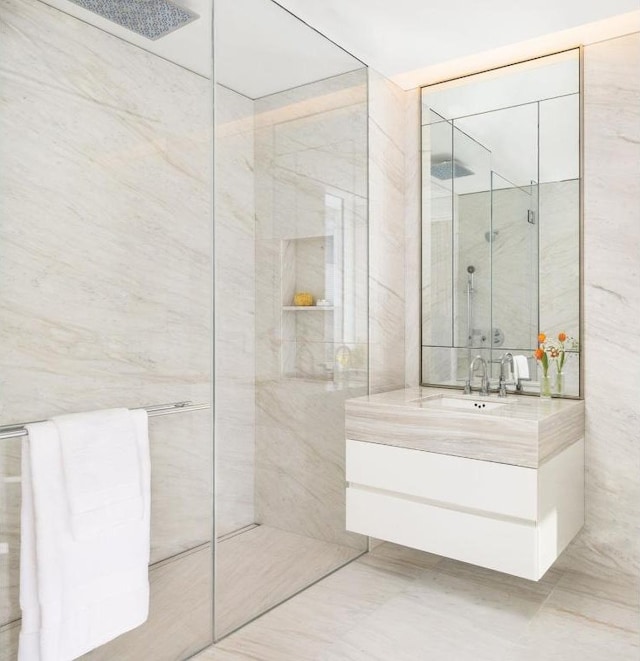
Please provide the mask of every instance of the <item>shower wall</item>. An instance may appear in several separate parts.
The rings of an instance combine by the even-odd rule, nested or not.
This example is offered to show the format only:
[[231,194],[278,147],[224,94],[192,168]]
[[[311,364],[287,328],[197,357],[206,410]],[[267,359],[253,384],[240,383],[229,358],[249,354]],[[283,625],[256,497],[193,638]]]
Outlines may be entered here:
[[[256,413],[256,520],[264,525],[363,550],[367,540],[345,531],[344,476],[344,400],[367,392],[367,289],[367,70],[362,69],[259,99],[256,103],[256,368],[257,372]],[[290,309],[294,292],[303,290],[330,301],[328,309],[302,310]]]
[[[188,400],[207,403],[211,397],[211,93],[209,81],[33,0],[5,0],[0,7],[0,134],[0,383],[2,424],[41,419],[55,414],[112,407],[132,407]],[[211,640],[211,513],[212,433],[209,410],[151,418],[152,491],[151,612],[148,623],[86,656],[92,659],[175,659],[189,656]],[[18,580],[20,483],[20,440],[0,441],[0,544],[0,597],[0,660],[15,659],[19,623]]]

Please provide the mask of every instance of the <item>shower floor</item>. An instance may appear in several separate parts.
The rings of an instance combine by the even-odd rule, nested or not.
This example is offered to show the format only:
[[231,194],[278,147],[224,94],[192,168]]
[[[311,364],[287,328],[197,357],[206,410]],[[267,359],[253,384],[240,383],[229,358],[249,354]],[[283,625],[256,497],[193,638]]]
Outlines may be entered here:
[[333,571],[344,565],[365,551],[326,542],[267,526],[260,525],[231,536],[226,537],[216,545],[216,586],[215,607],[216,635],[218,639],[227,634]]

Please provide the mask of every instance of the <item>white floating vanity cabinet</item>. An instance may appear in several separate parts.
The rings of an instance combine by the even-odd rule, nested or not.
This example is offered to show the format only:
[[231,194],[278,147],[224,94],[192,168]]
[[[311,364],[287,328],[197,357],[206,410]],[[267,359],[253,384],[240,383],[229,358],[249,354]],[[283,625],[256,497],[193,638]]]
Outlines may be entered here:
[[532,580],[539,580],[584,525],[584,402],[559,399],[547,402],[525,397],[514,398],[495,411],[457,410],[424,405],[443,394],[436,389],[407,389],[347,401],[346,417],[346,526],[348,530]]

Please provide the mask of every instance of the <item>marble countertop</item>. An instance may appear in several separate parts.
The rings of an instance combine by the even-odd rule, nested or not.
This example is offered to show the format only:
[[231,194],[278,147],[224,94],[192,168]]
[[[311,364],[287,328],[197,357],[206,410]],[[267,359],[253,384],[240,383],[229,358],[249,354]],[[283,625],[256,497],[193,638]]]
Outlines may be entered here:
[[[424,387],[414,387],[350,399],[346,403],[346,435],[348,439],[373,442],[439,453],[536,468],[566,447],[584,437],[584,400],[557,399],[546,400],[538,397],[514,395],[499,399],[496,395],[482,396],[477,393],[465,396],[460,390]],[[436,398],[441,396],[483,402],[494,402],[506,405],[493,410],[471,410],[443,409],[425,405],[425,398]]]

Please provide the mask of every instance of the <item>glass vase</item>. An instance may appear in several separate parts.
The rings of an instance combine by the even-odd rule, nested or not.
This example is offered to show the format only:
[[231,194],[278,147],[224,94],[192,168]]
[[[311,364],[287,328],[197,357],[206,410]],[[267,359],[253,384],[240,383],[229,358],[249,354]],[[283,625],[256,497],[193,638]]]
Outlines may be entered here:
[[564,374],[562,371],[558,371],[556,375],[555,392],[558,396],[562,396],[564,391]]
[[547,375],[543,375],[540,379],[540,398],[545,399],[551,399],[551,378]]

